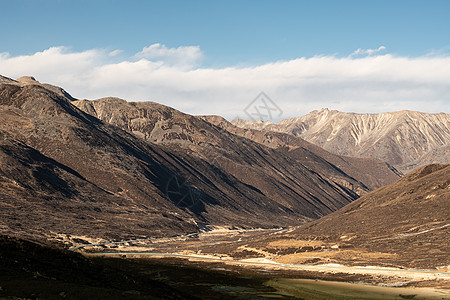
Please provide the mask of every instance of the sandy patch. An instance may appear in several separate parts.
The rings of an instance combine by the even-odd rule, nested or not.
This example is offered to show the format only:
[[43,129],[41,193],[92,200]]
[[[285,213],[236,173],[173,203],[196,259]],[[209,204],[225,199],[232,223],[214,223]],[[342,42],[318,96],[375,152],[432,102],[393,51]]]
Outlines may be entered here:
[[305,252],[283,255],[276,258],[275,259],[277,262],[287,264],[301,264],[315,259],[318,263],[322,263],[342,261],[362,261],[382,259],[392,258],[393,259],[397,256],[396,254],[376,252],[369,252],[362,250],[349,250],[344,250],[316,251],[309,252]]
[[274,241],[269,243],[267,247],[282,248],[296,247],[300,248],[301,247],[305,247],[309,246],[310,247],[317,248],[322,246],[325,244],[321,241],[315,240],[308,241],[304,240],[288,239],[279,239],[281,240]]

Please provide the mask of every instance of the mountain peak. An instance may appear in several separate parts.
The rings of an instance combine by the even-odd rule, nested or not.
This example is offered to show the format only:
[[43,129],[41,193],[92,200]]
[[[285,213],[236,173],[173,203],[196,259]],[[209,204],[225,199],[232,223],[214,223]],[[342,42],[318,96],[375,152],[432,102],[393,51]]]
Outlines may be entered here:
[[11,84],[21,86],[32,85],[36,85],[40,86],[61,96],[70,101],[73,101],[78,100],[70,95],[70,94],[60,87],[45,83],[41,83],[34,78],[36,77],[30,76],[23,76],[15,80],[0,75],[0,84]]
[[39,81],[36,80],[35,77],[31,76],[23,76],[19,78],[16,81],[20,83],[29,84],[39,84]]

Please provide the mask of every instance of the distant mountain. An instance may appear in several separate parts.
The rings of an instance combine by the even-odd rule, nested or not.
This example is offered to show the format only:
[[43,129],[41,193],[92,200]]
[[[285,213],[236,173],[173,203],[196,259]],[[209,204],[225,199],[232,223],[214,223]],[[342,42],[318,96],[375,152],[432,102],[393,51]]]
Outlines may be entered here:
[[383,161],[371,158],[361,158],[342,156],[331,153],[321,148],[298,137],[283,133],[268,131],[261,131],[253,129],[244,129],[233,125],[222,117],[216,116],[204,116],[203,118],[211,123],[237,135],[242,136],[269,147],[277,150],[293,158],[302,164],[313,170],[319,171],[326,176],[350,188],[361,196],[369,191],[394,182],[401,177],[401,173]]
[[345,113],[334,110],[323,109],[319,111],[314,111],[302,117],[283,120],[275,124],[271,122],[236,120],[230,122],[235,125],[244,128],[279,132],[288,133],[300,137],[333,153],[341,155],[359,157],[370,157],[380,159],[387,162],[403,172],[407,172],[417,167],[430,163],[450,163],[450,115],[446,113],[431,114],[412,111],[403,111],[373,114],[367,114]]
[[[305,224],[290,232],[264,241],[253,241],[259,247],[267,250],[268,245],[277,245],[277,241],[291,241],[291,247],[300,241],[315,241],[316,245],[323,245],[310,253],[309,257],[316,257],[315,263],[335,262],[351,265],[372,265],[430,269],[437,268],[442,271],[448,271],[450,264],[449,240],[450,220],[450,165],[433,164],[425,166],[413,171],[393,184],[381,188],[366,195],[337,211],[318,220]],[[295,248],[289,253],[299,252],[291,258],[292,262],[297,262],[305,257],[300,250]]]
[[199,118],[184,114],[174,109],[155,103],[131,103],[114,98],[92,101],[72,101],[73,97],[52,86],[41,84],[31,78],[16,80],[0,77],[0,185],[0,233],[15,234],[20,236],[67,238],[63,235],[97,237],[117,239],[138,236],[162,236],[197,231],[206,225],[254,227],[270,227],[297,224],[326,215],[358,198],[357,193],[340,182],[307,167],[284,153],[231,133]]

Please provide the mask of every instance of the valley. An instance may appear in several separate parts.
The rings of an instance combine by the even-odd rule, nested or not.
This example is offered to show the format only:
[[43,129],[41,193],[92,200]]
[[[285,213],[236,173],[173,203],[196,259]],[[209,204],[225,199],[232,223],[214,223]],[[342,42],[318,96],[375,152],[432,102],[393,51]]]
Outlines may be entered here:
[[[275,124],[236,120],[229,122],[219,116],[194,116],[154,102],[130,102],[117,98],[104,98],[96,100],[77,100],[60,87],[41,83],[32,77],[23,77],[16,80],[0,76],[0,227],[2,268],[15,276],[1,275],[0,296],[35,297],[31,289],[20,290],[20,286],[30,284],[40,286],[39,297],[94,297],[99,294],[109,298],[153,299],[152,293],[181,299],[200,298],[284,298],[329,299],[338,294],[350,299],[362,299],[363,293],[370,293],[372,299],[392,298],[443,299],[450,297],[450,259],[448,232],[450,225],[450,169],[444,149],[447,145],[447,115],[428,116],[417,112],[407,113],[408,118],[425,119],[433,128],[426,151],[416,157],[407,154],[415,151],[410,144],[395,143],[386,148],[406,149],[401,160],[390,160],[388,153],[376,156],[378,143],[387,145],[383,137],[363,147],[376,152],[358,153],[344,139],[347,133],[332,129],[342,151],[322,143],[299,129],[316,128],[317,133],[329,131],[329,117],[347,119],[347,115],[328,111],[314,112],[307,117]],[[405,117],[405,112],[398,112],[398,118],[382,116],[351,116],[363,125],[361,132],[376,128]],[[58,268],[63,264],[68,265],[76,281],[70,279]],[[354,128],[345,121],[341,128]],[[361,142],[368,136],[360,135]]]

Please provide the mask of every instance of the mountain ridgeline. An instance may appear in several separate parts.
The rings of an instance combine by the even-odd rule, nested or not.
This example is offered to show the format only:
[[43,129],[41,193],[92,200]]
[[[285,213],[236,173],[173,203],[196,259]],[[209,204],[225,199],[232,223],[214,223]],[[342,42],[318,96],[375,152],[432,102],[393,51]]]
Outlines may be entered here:
[[424,165],[434,163],[450,163],[450,113],[438,113],[434,114],[411,111],[402,111],[372,114],[345,113],[334,110],[323,109],[319,111],[314,111],[301,117],[282,120],[275,124],[269,121],[249,121],[237,119],[230,122],[236,126],[249,129],[287,133],[301,138],[335,154],[356,157],[372,157],[385,161],[399,170],[405,173]]

